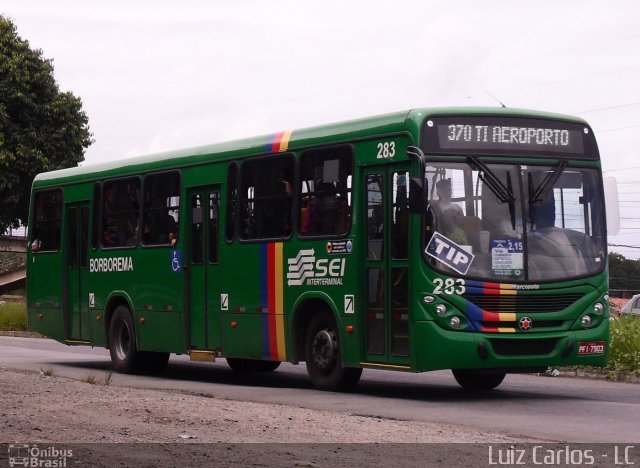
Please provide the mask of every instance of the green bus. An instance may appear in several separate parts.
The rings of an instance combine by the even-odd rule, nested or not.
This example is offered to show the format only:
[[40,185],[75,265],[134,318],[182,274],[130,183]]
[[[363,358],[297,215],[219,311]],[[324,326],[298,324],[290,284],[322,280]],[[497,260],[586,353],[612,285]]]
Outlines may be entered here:
[[540,372],[554,365],[605,365],[609,330],[606,223],[600,158],[593,131],[585,121],[570,116],[502,108],[437,108],[421,109],[138,158],[72,168],[38,175],[34,180],[28,229],[28,321],[30,329],[66,344],[108,347],[114,369],[121,372],[160,372],[172,354],[189,354],[192,360],[212,361],[222,356],[235,371],[274,371],[281,362],[304,363],[315,388],[344,391],[356,385],[364,368],[417,372],[450,368],[459,385],[468,389],[492,389],[499,385],[507,373]]

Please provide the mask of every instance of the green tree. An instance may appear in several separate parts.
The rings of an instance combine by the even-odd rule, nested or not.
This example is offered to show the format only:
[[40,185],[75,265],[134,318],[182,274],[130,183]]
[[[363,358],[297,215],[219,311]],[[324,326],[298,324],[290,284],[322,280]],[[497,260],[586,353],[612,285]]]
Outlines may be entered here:
[[52,60],[43,58],[41,49],[32,50],[28,42],[17,35],[16,27],[10,19],[0,15],[0,234],[10,226],[16,227],[21,223],[27,223],[30,189],[34,176],[41,172],[75,166],[84,159],[84,151],[93,141],[88,125],[88,119],[82,108],[81,100],[70,92],[61,92],[54,78]]
[[610,289],[633,290],[640,290],[640,260],[636,260],[628,259],[622,255],[614,252],[609,252],[609,275],[610,279],[609,284]]

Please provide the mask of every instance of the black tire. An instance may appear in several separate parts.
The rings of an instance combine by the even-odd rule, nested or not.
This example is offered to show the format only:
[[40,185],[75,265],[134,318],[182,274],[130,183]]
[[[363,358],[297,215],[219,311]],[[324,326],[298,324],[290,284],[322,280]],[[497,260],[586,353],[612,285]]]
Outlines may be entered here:
[[467,390],[476,391],[491,390],[499,386],[505,378],[506,374],[505,372],[498,372],[462,369],[456,369],[451,371],[458,384]]
[[112,317],[109,328],[109,346],[113,370],[122,373],[134,373],[157,374],[165,370],[170,354],[165,352],[137,351],[134,323],[129,309],[125,306],[118,306],[115,310]]
[[114,370],[121,373],[134,373],[138,368],[139,364],[138,362],[139,358],[136,343],[134,324],[129,309],[125,306],[118,306],[114,312],[109,325],[109,346],[112,364]]
[[252,359],[234,358],[226,358],[229,367],[235,371],[240,372],[270,372],[276,370],[280,366],[281,362],[279,361],[273,361]]
[[349,391],[355,388],[362,374],[362,368],[343,367],[339,338],[339,333],[333,316],[328,313],[317,313],[311,320],[307,329],[305,344],[305,357],[307,370],[312,383],[316,389],[334,391]]

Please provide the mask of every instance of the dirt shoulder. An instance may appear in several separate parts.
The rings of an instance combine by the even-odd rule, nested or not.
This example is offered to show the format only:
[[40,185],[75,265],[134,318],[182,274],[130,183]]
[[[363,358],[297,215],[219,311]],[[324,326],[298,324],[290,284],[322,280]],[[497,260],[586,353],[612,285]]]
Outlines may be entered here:
[[[0,369],[0,418],[3,427],[0,443],[15,444],[91,444],[85,454],[97,466],[108,466],[114,462],[122,463],[123,450],[144,465],[162,466],[176,454],[198,464],[210,462],[214,452],[217,466],[230,466],[240,463],[245,464],[299,466],[335,466],[366,461],[371,466],[386,466],[401,459],[410,465],[424,460],[425,443],[431,456],[444,458],[445,442],[501,443],[524,442],[521,438],[510,437],[503,434],[473,431],[459,426],[384,419],[285,406],[236,401],[170,391],[140,389],[103,385],[106,374],[97,376],[95,384],[39,373]],[[187,451],[179,448],[190,442],[193,446]],[[376,462],[371,464],[367,456],[372,456]]]
[[2,442],[70,442],[83,443],[106,442],[172,442],[187,440],[209,443],[223,442],[234,443],[276,443],[280,442],[301,443],[419,443],[442,442],[511,442],[520,440],[497,433],[473,432],[458,426],[394,420],[285,406],[236,401],[169,391],[141,389],[103,385],[103,375],[97,377],[95,384],[39,373],[0,369],[0,416],[4,423]]

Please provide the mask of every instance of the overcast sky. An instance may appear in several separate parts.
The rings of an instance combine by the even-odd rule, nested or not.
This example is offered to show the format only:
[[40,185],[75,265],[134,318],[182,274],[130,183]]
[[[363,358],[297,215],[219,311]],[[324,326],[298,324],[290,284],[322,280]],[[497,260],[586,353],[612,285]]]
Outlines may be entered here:
[[[20,36],[53,60],[55,76],[63,91],[71,91],[81,98],[96,142],[86,151],[87,164],[418,107],[457,105],[498,106],[492,95],[510,107],[529,108],[578,115],[588,120],[596,132],[606,176],[615,176],[619,182],[623,235],[611,238],[610,243],[640,245],[640,159],[637,155],[640,130],[640,1],[575,1],[447,1],[314,1],[129,1],[3,0],[0,13],[14,20]],[[613,247],[626,256],[637,258],[640,251]]]

